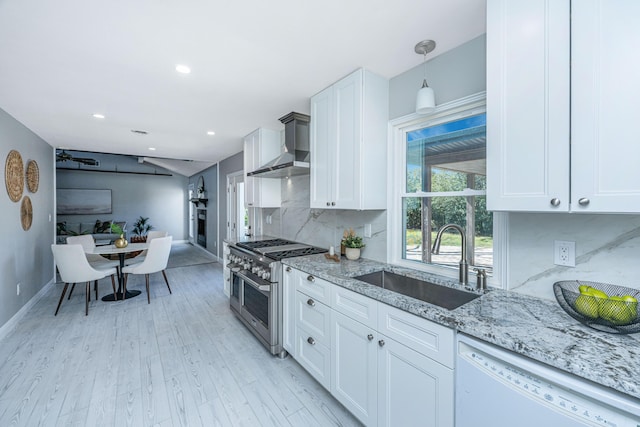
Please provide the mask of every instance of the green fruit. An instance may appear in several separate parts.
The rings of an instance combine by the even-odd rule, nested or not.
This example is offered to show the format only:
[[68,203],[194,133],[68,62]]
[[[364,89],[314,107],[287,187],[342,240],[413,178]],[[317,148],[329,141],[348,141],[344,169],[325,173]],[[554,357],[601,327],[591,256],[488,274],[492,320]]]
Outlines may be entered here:
[[589,295],[593,296],[597,298],[606,299],[608,298],[608,295],[604,292],[595,288],[591,287],[589,287],[587,293]]
[[637,317],[637,309],[631,306],[635,303],[625,301],[622,297],[616,296],[612,296],[607,300],[600,304],[599,316],[615,325],[625,325],[631,323]]
[[574,303],[576,311],[585,316],[590,318],[595,319],[599,317],[599,304],[596,298],[592,296],[586,295],[581,295],[576,298],[575,305]]
[[579,288],[580,293],[585,294],[587,294],[590,287],[586,285],[580,285]]

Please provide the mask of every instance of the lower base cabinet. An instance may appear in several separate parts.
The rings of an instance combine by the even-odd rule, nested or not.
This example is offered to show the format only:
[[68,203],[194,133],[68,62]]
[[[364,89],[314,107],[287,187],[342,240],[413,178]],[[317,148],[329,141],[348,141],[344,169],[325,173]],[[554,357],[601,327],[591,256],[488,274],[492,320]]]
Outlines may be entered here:
[[[297,307],[285,304],[285,310],[294,310],[295,314],[284,318],[296,324],[285,330],[295,331],[295,348],[292,356],[356,417],[367,426],[389,426],[454,427],[454,332],[450,329],[316,278],[314,283],[320,286],[329,286],[331,297],[326,306],[315,301],[311,306],[308,292],[302,295],[299,288]],[[325,309],[330,310],[330,326],[328,336],[319,333],[317,328],[305,328],[309,322],[303,321],[299,315],[307,310]],[[307,277],[306,273],[293,269],[290,274]],[[319,327],[323,322],[315,321]]]
[[454,371],[411,349],[387,337],[380,336],[384,343],[378,354],[378,426],[402,426],[407,427],[416,426],[431,426],[452,427],[454,423]]

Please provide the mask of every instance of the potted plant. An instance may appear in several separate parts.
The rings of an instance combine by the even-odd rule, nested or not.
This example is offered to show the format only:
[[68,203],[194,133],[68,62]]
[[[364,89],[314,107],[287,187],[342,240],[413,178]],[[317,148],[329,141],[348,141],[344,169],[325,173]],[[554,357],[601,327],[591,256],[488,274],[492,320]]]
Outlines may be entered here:
[[135,221],[132,231],[133,235],[132,241],[137,242],[145,242],[148,231],[152,230],[153,226],[148,222],[150,218],[141,216]]
[[343,238],[340,244],[345,247],[345,254],[348,260],[356,260],[360,257],[361,249],[365,247],[361,237],[356,235],[355,231],[351,227],[349,230],[345,230],[343,234]]

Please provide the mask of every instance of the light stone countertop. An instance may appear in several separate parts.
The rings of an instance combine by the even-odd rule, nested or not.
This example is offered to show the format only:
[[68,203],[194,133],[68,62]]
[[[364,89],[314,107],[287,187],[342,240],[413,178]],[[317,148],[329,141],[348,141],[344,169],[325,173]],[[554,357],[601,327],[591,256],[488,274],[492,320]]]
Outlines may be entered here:
[[566,314],[556,302],[508,291],[493,289],[482,296],[454,310],[449,310],[350,278],[375,271],[385,270],[453,287],[461,287],[449,279],[418,271],[365,259],[349,261],[342,257],[340,264],[326,259],[323,254],[285,259],[283,263],[356,292],[469,335],[634,397],[640,399],[640,334],[620,335],[601,332],[583,325]]

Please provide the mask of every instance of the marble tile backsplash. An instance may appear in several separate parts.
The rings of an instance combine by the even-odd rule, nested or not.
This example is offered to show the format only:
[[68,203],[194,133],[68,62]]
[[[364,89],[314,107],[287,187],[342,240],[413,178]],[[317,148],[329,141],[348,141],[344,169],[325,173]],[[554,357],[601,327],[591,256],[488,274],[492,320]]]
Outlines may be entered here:
[[[640,290],[640,275],[637,270],[640,265],[640,215],[511,213],[509,217],[509,247],[508,264],[509,276],[506,280],[506,289],[555,301],[552,288],[554,282],[561,280],[585,280],[622,285]],[[361,211],[310,209],[309,176],[299,176],[282,180],[282,207],[275,209],[263,209],[263,234],[278,236],[323,247],[338,246],[345,228],[354,228],[360,236],[364,234],[364,224],[372,223],[372,237],[364,239],[367,246],[362,252],[363,257],[382,262],[387,261],[387,211]],[[556,239],[576,242],[576,268],[553,265],[553,246]],[[266,215],[271,215],[272,224],[264,223]]]
[[[364,236],[364,224],[372,224],[372,238],[363,238],[366,245],[362,252],[363,257],[383,262],[386,261],[387,222],[386,210],[367,211],[310,209],[310,198],[309,175],[304,175],[282,180],[282,204],[280,208],[272,209],[262,209],[262,234],[277,236],[326,248],[333,246],[338,250],[343,231],[348,228],[353,228],[359,236]],[[267,216],[271,216],[271,224],[267,224],[265,220]]]

